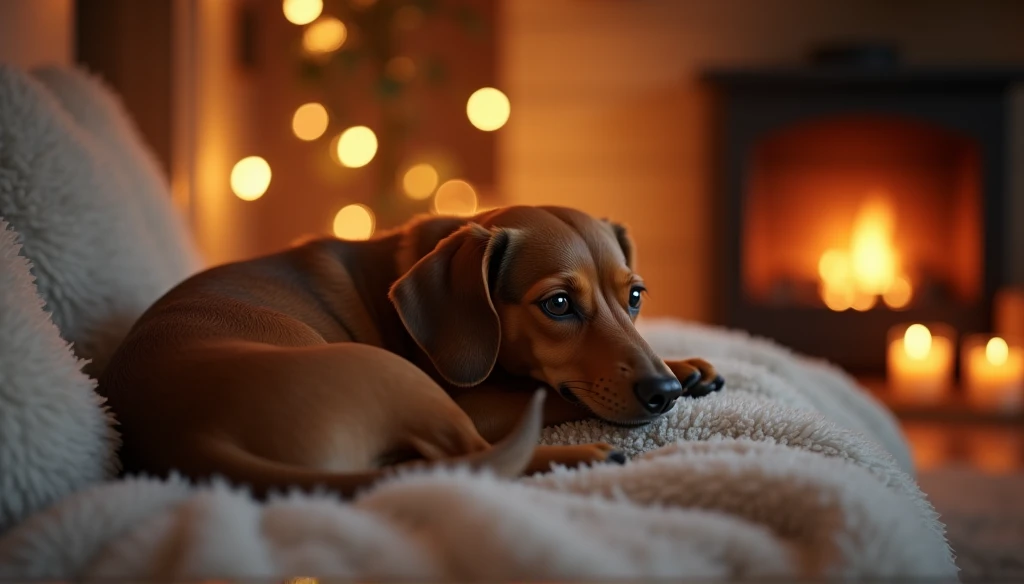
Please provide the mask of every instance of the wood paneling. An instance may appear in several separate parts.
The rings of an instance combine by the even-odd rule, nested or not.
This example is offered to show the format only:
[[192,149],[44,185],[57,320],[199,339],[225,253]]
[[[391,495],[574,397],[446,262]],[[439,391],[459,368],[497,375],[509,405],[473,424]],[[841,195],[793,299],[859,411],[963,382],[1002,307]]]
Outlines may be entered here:
[[2,0],[0,4],[0,62],[27,68],[42,65],[67,65],[72,61],[74,36],[74,6],[72,0]]
[[697,76],[705,66],[797,63],[816,42],[841,38],[883,38],[899,43],[908,62],[928,64],[1024,63],[1024,43],[1020,42],[1020,23],[1024,22],[1024,2],[1000,1],[968,3],[943,0],[830,0],[775,0],[771,2],[680,0],[506,0],[502,2],[500,80],[512,103],[512,118],[498,136],[498,184],[504,203],[571,205],[630,224],[639,249],[641,269],[653,293],[644,313],[710,321],[715,300],[712,210],[711,99]]

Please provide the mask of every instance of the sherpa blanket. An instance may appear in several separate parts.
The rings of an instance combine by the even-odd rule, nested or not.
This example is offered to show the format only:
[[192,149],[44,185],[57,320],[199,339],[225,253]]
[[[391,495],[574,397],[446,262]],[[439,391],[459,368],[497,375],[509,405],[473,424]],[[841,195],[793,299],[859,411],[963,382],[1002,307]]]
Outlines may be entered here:
[[[909,454],[892,418],[839,370],[738,332],[673,321],[641,322],[641,332],[665,358],[697,355],[712,358],[728,382],[723,392],[699,399],[682,399],[662,420],[643,428],[621,429],[590,421],[544,429],[546,443],[611,442],[631,455],[628,464],[565,469],[514,482],[456,470],[399,476],[346,503],[329,494],[285,494],[262,504],[242,490],[222,483],[191,485],[180,479],[112,478],[111,453],[117,438],[68,338],[101,354],[113,336],[108,326],[86,326],[89,307],[101,306],[104,314],[132,315],[164,285],[149,278],[136,290],[108,273],[120,265],[94,262],[88,271],[53,269],[70,247],[93,241],[134,267],[148,261],[166,277],[187,275],[189,263],[162,258],[160,250],[189,248],[172,225],[150,230],[154,245],[134,245],[110,224],[136,222],[153,191],[125,188],[129,180],[109,185],[104,197],[122,197],[106,214],[76,212],[96,205],[92,184],[76,174],[84,167],[96,181],[96,168],[116,159],[104,147],[142,148],[126,128],[98,140],[95,119],[82,123],[63,104],[103,91],[93,83],[51,84],[0,67],[0,209],[17,208],[13,228],[0,221],[0,580],[118,578],[137,580],[263,579],[305,575],[368,580],[393,579],[453,580],[662,578],[729,579],[748,577],[824,578],[957,578],[952,555],[933,509],[912,478]],[[47,226],[73,225],[74,238],[54,237]],[[32,173],[45,170],[56,174],[43,180]],[[31,132],[46,130],[42,143]]]
[[[842,392],[860,395],[843,377],[762,341],[665,320],[641,328],[662,354],[672,355],[678,346],[700,343],[708,354],[733,353],[717,362],[728,383],[724,392],[699,399],[683,399],[663,420],[642,429],[614,429],[597,422],[568,424],[545,430],[546,443],[608,440],[634,456],[625,466],[605,465],[555,472],[515,482],[457,472],[410,474],[381,485],[350,503],[328,495],[286,495],[263,505],[224,483],[195,487],[178,480],[129,479],[88,488],[33,516],[0,540],[0,578],[253,579],[301,574],[360,579],[493,580],[497,579],[694,578],[728,579],[742,577],[955,578],[956,570],[937,517],[909,474],[875,436],[830,420],[827,402],[845,410],[839,417],[865,427],[890,423],[879,408],[867,417],[843,406]],[[802,379],[831,376],[833,384],[807,387]],[[774,360],[789,366],[774,374],[768,364]]]

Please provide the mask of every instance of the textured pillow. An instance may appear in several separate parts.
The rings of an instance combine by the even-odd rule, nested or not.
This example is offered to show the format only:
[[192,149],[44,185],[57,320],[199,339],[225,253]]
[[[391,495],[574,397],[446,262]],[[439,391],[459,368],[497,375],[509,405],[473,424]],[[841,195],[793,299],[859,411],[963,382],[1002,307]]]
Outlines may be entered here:
[[153,301],[200,266],[197,253],[171,203],[169,191],[150,155],[118,101],[98,82],[75,69],[44,69],[32,75],[13,67],[0,65],[0,214],[22,237],[22,254],[30,260],[38,289],[63,337],[72,343],[76,355],[91,361],[85,371],[96,377],[134,321]]
[[20,255],[15,233],[0,219],[0,533],[24,517],[89,484],[115,473],[116,434],[111,430],[101,399],[94,391],[94,382],[79,370],[81,363],[73,354],[47,313],[33,283],[28,261]]

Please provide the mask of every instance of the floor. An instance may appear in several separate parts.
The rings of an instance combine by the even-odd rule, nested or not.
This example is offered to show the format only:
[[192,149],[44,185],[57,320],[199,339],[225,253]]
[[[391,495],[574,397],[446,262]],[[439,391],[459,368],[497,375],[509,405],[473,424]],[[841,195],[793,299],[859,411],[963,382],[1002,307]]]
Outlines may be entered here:
[[961,582],[1024,581],[1024,452],[1024,424],[974,423],[941,421],[902,420],[901,424],[911,446],[921,488],[928,496],[947,528],[947,536],[961,571]]
[[914,420],[905,420],[900,423],[911,446],[916,467],[922,472],[939,469],[952,465],[969,467],[988,475],[1004,475],[1024,472],[1024,426],[1002,424],[941,422]]

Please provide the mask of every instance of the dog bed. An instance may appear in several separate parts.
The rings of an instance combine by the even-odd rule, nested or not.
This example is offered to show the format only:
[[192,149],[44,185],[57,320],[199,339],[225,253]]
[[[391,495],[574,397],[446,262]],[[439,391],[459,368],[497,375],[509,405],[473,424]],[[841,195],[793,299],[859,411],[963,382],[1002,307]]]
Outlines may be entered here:
[[22,71],[0,66],[0,366],[0,580],[132,579],[137,580],[264,579],[308,575],[352,579],[486,580],[545,579],[927,578],[954,581],[958,573],[937,514],[915,483],[907,447],[892,417],[840,370],[739,332],[667,320],[641,322],[641,332],[665,358],[698,355],[712,359],[728,382],[725,391],[700,399],[682,399],[663,419],[643,428],[614,428],[593,420],[544,429],[544,443],[610,442],[630,454],[627,464],[564,469],[514,482],[457,470],[401,475],[346,503],[329,494],[284,493],[261,504],[241,489],[218,482],[194,485],[178,478],[115,477],[116,432],[90,379],[133,319],[163,291],[199,267],[194,250],[142,143],[114,96],[93,79],[75,70]]

